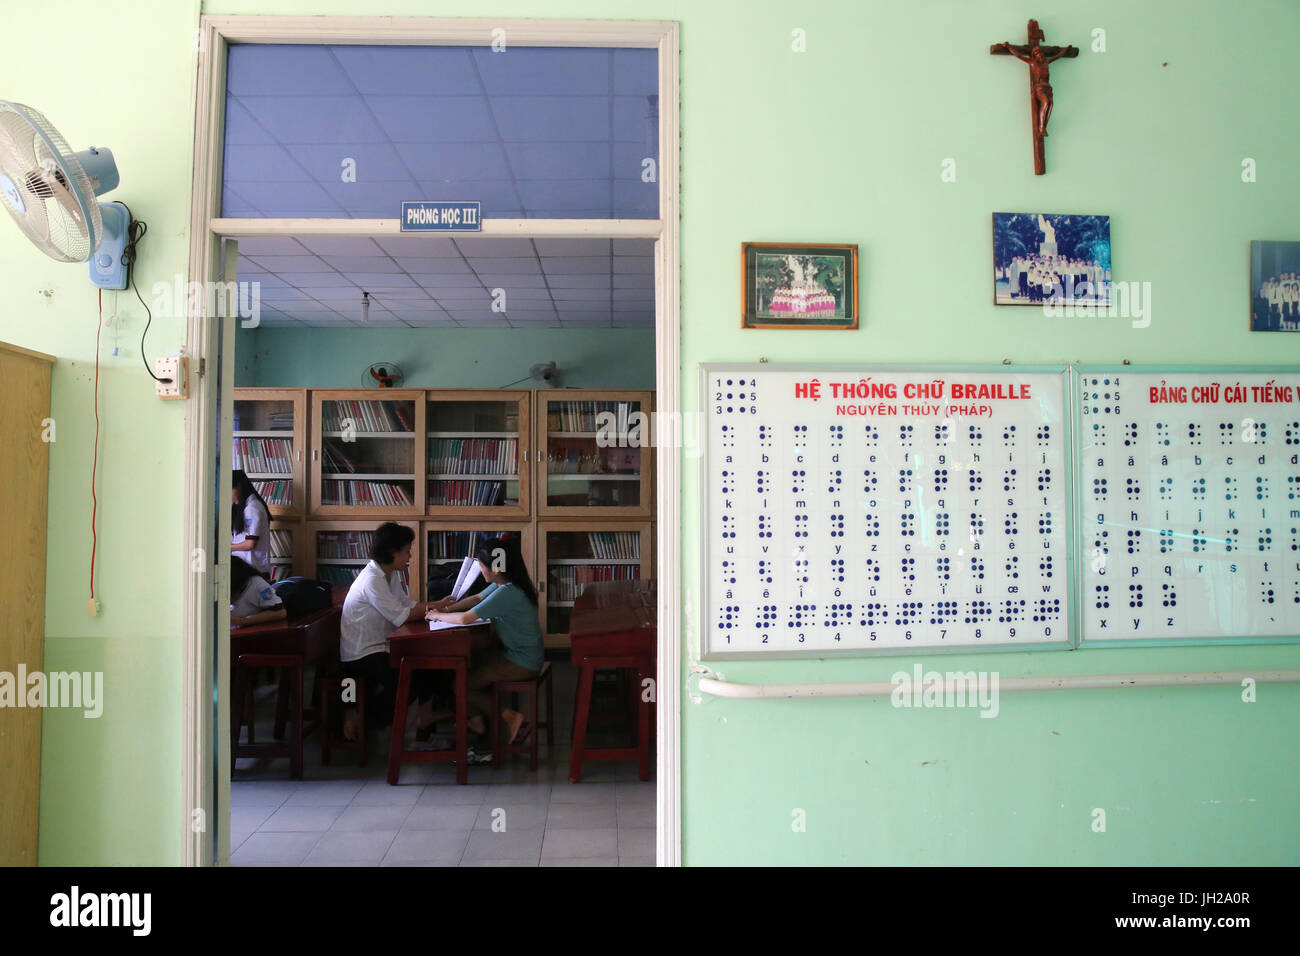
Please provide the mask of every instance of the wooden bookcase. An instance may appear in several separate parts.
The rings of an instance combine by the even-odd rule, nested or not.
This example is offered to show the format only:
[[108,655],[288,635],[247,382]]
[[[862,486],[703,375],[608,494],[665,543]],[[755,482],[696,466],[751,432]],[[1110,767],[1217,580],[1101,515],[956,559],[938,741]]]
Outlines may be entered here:
[[234,391],[235,424],[232,433],[232,467],[243,469],[267,503],[272,517],[304,517],[307,512],[307,490],[304,481],[304,451],[306,443],[306,391],[302,389],[240,388]]
[[457,390],[429,390],[425,415],[426,515],[442,517],[486,517],[526,518],[531,512],[532,483],[529,465],[529,445],[533,434],[530,391],[490,389]]
[[653,513],[653,459],[651,419],[653,391],[539,390],[536,394],[536,513],[540,516],[589,519],[596,515],[612,518],[651,517]]
[[[566,647],[574,583],[590,576],[646,578],[654,574],[654,454],[651,421],[654,393],[648,390],[462,389],[309,389],[239,388],[233,394],[239,422],[232,439],[270,443],[283,456],[288,438],[288,469],[246,470],[255,482],[288,481],[288,503],[271,504],[273,538],[291,537],[288,554],[274,541],[272,562],[284,572],[346,583],[369,559],[364,536],[388,519],[405,525],[417,533],[408,575],[411,598],[424,602],[433,565],[465,557],[445,552],[443,535],[511,532],[519,535],[522,553],[539,587],[539,619],[549,648]],[[629,556],[596,555],[594,542],[634,544]],[[394,504],[390,487],[400,488],[406,503]],[[245,456],[261,446],[241,445]]]
[[569,647],[569,617],[574,600],[584,584],[597,581],[643,579],[653,575],[652,557],[654,526],[652,522],[590,520],[540,520],[537,527],[537,571],[539,598],[539,617],[547,647]]
[[417,516],[423,512],[425,497],[425,456],[422,438],[425,432],[425,391],[408,389],[311,390],[311,516],[343,517],[356,515]]
[[[306,558],[302,565],[307,576],[339,585],[349,584],[369,561],[369,537],[383,520],[396,520],[376,518],[348,520],[312,520],[305,523],[303,542],[297,545],[300,554]],[[408,570],[408,590],[413,600],[423,601],[424,585],[421,532],[418,521],[397,520],[398,524],[411,528],[415,535]]]

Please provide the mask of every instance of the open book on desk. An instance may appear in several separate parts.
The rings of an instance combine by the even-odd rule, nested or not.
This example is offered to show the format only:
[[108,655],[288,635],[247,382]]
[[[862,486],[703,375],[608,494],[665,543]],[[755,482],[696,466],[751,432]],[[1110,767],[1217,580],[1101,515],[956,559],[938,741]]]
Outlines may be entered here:
[[464,627],[471,627],[489,624],[491,619],[481,619],[467,625],[457,624],[441,621],[428,621],[429,630],[433,631],[445,629]]

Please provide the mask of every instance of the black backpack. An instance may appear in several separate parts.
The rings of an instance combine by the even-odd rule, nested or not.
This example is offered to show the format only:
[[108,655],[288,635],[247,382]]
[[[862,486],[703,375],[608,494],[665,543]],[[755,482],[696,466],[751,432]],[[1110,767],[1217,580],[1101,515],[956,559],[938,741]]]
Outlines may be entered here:
[[275,583],[273,587],[277,595],[284,604],[287,618],[292,619],[331,606],[333,586],[329,582],[294,576]]

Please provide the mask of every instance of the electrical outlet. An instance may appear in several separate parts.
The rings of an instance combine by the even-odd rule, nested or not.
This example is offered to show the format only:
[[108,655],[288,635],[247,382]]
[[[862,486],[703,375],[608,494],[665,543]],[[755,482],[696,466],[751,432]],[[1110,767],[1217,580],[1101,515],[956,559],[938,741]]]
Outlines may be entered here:
[[89,617],[98,617],[102,610],[102,604],[99,598],[89,598],[87,604],[87,612]]
[[155,359],[154,374],[160,379],[171,379],[170,382],[155,382],[156,394],[162,400],[184,400],[187,396],[187,379],[188,373],[187,358],[183,356],[163,356]]

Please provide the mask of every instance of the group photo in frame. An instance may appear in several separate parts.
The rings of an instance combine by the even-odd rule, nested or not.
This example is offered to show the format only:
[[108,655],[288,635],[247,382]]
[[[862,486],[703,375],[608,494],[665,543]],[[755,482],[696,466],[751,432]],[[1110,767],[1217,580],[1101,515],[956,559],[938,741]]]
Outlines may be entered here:
[[791,244],[742,242],[742,328],[813,329],[856,329],[858,325],[858,248],[856,244]]
[[1251,245],[1251,331],[1300,331],[1300,241],[1276,241],[1252,240]]
[[993,213],[994,305],[1036,305],[1071,302],[1096,307],[1109,306],[1111,285],[1110,216],[1028,213]]

